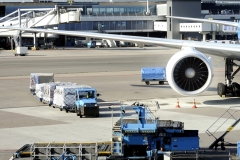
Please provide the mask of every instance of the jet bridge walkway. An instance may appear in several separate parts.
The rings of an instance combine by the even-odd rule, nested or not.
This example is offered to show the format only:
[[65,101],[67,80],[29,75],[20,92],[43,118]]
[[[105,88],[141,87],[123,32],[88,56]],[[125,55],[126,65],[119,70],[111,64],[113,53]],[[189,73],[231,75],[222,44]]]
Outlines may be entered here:
[[[221,146],[221,149],[224,150],[225,150],[225,146],[236,146],[236,144],[228,143],[230,142],[225,142],[224,137],[233,130],[233,129],[240,121],[240,117],[236,116],[236,113],[240,113],[240,107],[231,107],[217,119],[206,131],[206,132],[209,136],[213,136],[215,139],[215,140],[209,147],[209,149],[213,149],[213,148],[217,149],[218,146]],[[224,123],[226,126],[226,123],[231,119],[235,120],[234,121],[234,123],[228,127],[226,131],[219,137],[218,137],[215,135],[218,130],[224,126]],[[219,123],[222,119],[226,117],[227,115],[227,117],[219,126]],[[213,131],[210,131],[211,129],[212,128],[217,128]]]
[[[31,28],[36,27],[44,27],[58,24],[63,23],[76,22],[80,22],[81,20],[81,16],[82,6],[61,6],[55,5],[55,8],[35,8],[19,9],[1,18],[0,19],[0,26],[11,27]],[[20,55],[26,55],[27,53],[27,47],[21,47],[25,45],[22,44],[22,38],[23,36],[28,37],[34,37],[33,48],[36,49],[36,37],[44,37],[44,41],[46,37],[52,37],[56,38],[58,36],[54,34],[52,34],[30,33],[17,30],[6,29],[2,29],[0,32],[0,36],[11,37],[11,48],[13,51],[13,40],[17,49],[17,54],[15,54],[15,56],[19,54]]]

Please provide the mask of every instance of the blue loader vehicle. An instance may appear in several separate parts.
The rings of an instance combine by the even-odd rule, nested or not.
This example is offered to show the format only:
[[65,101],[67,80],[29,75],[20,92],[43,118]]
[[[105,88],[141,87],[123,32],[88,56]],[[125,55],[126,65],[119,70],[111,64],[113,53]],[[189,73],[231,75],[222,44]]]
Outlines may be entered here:
[[141,68],[141,74],[142,82],[144,82],[147,84],[145,85],[150,85],[150,81],[158,81],[160,85],[163,85],[165,81],[166,82],[167,82],[166,77],[166,71],[165,67],[150,67],[146,68]]
[[97,103],[97,98],[99,95],[96,90],[96,89],[89,87],[86,87],[82,88],[76,89],[76,99],[74,107],[75,109],[76,114],[82,118],[82,116],[90,116],[99,117],[99,107]]

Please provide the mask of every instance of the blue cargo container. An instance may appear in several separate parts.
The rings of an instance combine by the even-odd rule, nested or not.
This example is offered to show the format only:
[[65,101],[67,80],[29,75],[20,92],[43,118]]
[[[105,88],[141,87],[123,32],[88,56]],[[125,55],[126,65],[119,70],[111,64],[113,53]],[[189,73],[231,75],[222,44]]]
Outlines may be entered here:
[[141,68],[142,81],[146,83],[148,86],[150,83],[150,81],[158,81],[160,85],[161,84],[164,84],[164,82],[167,82],[166,77],[166,71],[165,67],[151,67],[147,68]]

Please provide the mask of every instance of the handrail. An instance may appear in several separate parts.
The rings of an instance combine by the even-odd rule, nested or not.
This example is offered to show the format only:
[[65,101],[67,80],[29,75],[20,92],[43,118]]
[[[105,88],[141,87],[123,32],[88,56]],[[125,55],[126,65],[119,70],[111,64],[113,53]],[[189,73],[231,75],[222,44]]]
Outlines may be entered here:
[[[206,133],[210,136],[212,136],[216,138],[213,134],[217,132],[223,125],[225,123],[232,117],[232,118],[236,120],[239,118],[235,118],[233,115],[237,112],[240,111],[240,107],[239,106],[239,110],[237,110],[231,113],[229,111],[234,108],[238,108],[236,107],[229,107],[226,112],[225,112],[211,125],[206,131]],[[229,116],[219,127],[214,130],[216,131],[211,132],[209,131],[211,127],[212,128],[226,113],[230,114],[229,115]]]

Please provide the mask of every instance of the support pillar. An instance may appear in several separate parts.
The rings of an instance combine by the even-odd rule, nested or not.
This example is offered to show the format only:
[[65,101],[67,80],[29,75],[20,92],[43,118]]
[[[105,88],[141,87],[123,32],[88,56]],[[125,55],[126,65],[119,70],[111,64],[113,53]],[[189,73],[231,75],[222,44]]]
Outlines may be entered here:
[[216,33],[214,31],[212,34],[212,40],[216,40]]
[[198,32],[203,35],[202,41],[206,41],[206,35],[210,32]]
[[206,34],[203,34],[203,41],[206,41]]
[[183,34],[180,34],[180,40],[183,40]]
[[90,37],[86,37],[86,41],[87,43],[92,39]]
[[[19,47],[23,46],[22,45],[22,39],[21,34],[22,36],[22,31],[19,31]],[[19,8],[18,10],[18,14],[19,24],[20,29],[21,27],[21,12]]]
[[36,33],[34,33],[33,42],[33,46],[32,50],[36,50],[37,45],[36,40],[37,40],[36,35]]
[[13,37],[11,37],[10,41],[11,39],[11,50],[13,50]]
[[65,34],[65,47],[67,44],[67,36]]

